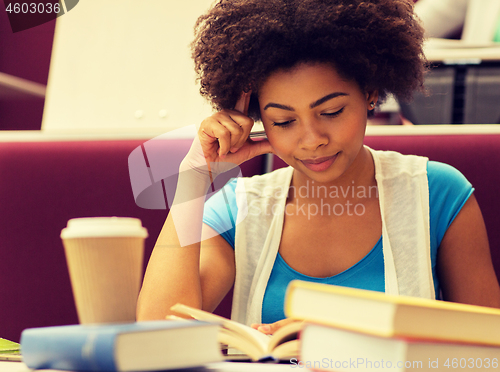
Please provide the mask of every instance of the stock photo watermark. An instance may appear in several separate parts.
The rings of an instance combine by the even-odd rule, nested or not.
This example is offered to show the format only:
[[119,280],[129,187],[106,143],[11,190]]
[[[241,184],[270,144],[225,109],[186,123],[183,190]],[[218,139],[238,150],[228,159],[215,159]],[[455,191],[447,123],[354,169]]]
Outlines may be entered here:
[[[290,363],[292,368],[323,369],[340,369],[344,370],[349,369],[364,369],[362,370],[371,369],[375,370],[382,369],[395,369],[393,368],[402,369],[404,368],[409,369],[423,369],[425,364],[421,361],[393,361],[381,359],[379,360],[374,360],[367,358],[351,358],[344,360],[336,360],[329,358],[322,358],[321,360],[309,361],[302,361],[295,358],[291,358]],[[432,364],[429,360],[429,366]]]
[[78,4],[79,0],[26,0],[4,0],[3,2],[9,21],[13,33],[23,31],[43,24],[53,20],[65,14],[73,9]]
[[[271,195],[276,198],[293,196],[293,202],[285,205],[284,210],[282,206],[278,204],[274,204],[269,210],[263,210],[258,202],[254,201],[250,203],[248,211],[252,216],[267,215],[271,215],[282,213],[288,216],[304,216],[309,220],[314,217],[319,216],[361,216],[365,214],[366,210],[364,201],[374,198],[378,198],[378,186],[356,186],[353,180],[351,185],[343,186],[331,186],[319,185],[314,182],[307,180],[306,184],[298,187],[290,186],[285,188],[266,186],[263,192],[264,195]],[[301,200],[309,200],[307,203],[301,202]]]
[[329,358],[323,358],[320,360],[309,361],[304,361],[293,358],[290,359],[291,368],[303,368],[315,370],[346,370],[351,369],[372,370],[395,369],[401,370],[404,369],[416,369],[429,370],[442,368],[451,369],[467,369],[471,370],[488,369],[497,369],[500,361],[496,358],[469,358],[465,357],[459,358],[429,358],[426,360],[418,360],[394,361],[382,359],[376,360],[372,358],[351,358],[342,360]]
[[[193,125],[162,134],[150,140],[133,150],[129,156],[129,172],[132,189],[136,203],[140,208],[171,211],[177,228],[181,226],[182,233],[178,230],[178,234],[184,236],[186,242],[200,242],[199,225],[190,217],[202,208],[203,202],[217,192],[222,191],[226,207],[219,210],[221,220],[228,221],[219,233],[228,231],[249,216],[258,218],[279,215],[304,217],[311,219],[320,216],[363,216],[366,211],[366,204],[379,197],[377,186],[369,186],[355,185],[354,181],[350,184],[340,186],[319,184],[308,180],[305,185],[297,187],[290,185],[267,185],[263,187],[258,198],[240,198],[237,212],[230,207],[224,187],[228,181],[242,177],[242,170],[238,165],[226,162],[207,163],[202,152],[196,155],[196,164],[182,165],[189,151],[191,155],[188,159],[193,159],[192,153],[197,137],[197,128]],[[270,200],[288,200],[288,202],[262,203],[266,198]],[[199,186],[205,182],[209,184],[208,190]],[[183,186],[178,189],[178,183],[182,178]],[[210,182],[205,181],[210,177]]]

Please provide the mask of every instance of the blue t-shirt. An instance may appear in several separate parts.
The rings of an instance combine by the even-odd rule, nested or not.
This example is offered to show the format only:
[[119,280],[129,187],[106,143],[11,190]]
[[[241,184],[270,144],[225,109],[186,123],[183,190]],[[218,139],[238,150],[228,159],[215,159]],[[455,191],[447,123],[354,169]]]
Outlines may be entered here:
[[[290,281],[296,279],[385,292],[383,249],[382,251],[382,237],[364,258],[348,269],[334,276],[325,278],[318,278],[304,275],[291,268],[278,253],[265,292],[262,309],[262,323],[272,323],[285,317],[283,307],[286,288]],[[430,227],[431,260],[434,283],[437,297],[439,293],[439,283],[436,271],[437,254],[439,246],[448,228],[474,190],[468,181],[460,172],[451,166],[437,162],[429,161],[427,167],[429,190]],[[235,235],[234,221],[238,211],[235,196],[236,180],[232,180],[206,202],[203,221],[220,234],[234,249]]]

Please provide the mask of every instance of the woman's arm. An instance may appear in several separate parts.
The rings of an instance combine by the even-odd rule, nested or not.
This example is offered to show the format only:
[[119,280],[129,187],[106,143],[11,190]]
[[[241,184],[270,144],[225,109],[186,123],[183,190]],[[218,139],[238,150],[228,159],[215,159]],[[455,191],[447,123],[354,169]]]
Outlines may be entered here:
[[481,212],[475,197],[471,195],[446,232],[439,248],[438,254],[437,267],[444,300],[500,308],[500,287],[492,263],[486,230]]
[[[234,281],[235,270],[234,259],[234,252],[231,246],[219,235],[197,244],[181,247],[178,241],[176,230],[172,220],[169,214],[149,261],[138,302],[137,311],[137,320],[164,319],[166,315],[171,314],[170,307],[177,303],[181,303],[209,311],[213,311],[230,289]],[[209,227],[204,225],[204,229]]]
[[[249,139],[249,134],[254,122],[247,115],[250,93],[245,93],[240,97],[234,110],[225,110],[217,113],[203,121],[188,153],[181,163],[175,197],[165,224],[156,243],[147,268],[137,305],[137,320],[162,319],[170,313],[170,307],[179,302],[194,307],[213,311],[234,282],[234,251],[225,240],[202,222],[205,197],[208,189],[217,175],[238,165],[258,155],[271,152],[272,148],[267,140],[254,142]],[[202,239],[202,229],[204,234],[209,232],[210,239]]]

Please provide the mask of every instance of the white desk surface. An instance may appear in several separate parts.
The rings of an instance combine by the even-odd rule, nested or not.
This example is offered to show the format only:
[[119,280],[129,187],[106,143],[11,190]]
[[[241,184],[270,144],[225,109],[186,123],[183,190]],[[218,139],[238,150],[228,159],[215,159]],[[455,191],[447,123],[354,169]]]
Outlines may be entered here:
[[[216,363],[208,364],[203,367],[188,369],[182,371],[185,372],[290,372],[296,370],[307,372],[311,371],[299,365],[289,364],[255,363],[220,362],[222,363]],[[27,372],[31,371],[23,362],[14,362],[0,361],[0,371],[5,372]],[[43,370],[43,372],[61,372],[54,370]]]

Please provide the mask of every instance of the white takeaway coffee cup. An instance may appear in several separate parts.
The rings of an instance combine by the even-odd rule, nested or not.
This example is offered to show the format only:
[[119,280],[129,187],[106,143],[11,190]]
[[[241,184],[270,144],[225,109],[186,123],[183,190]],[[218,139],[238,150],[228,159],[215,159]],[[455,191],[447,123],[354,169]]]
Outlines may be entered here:
[[80,324],[131,322],[135,321],[136,304],[142,278],[144,247],[145,239],[148,235],[140,220],[135,218],[115,217],[72,218],[61,232],[61,238],[64,246],[71,283]]

